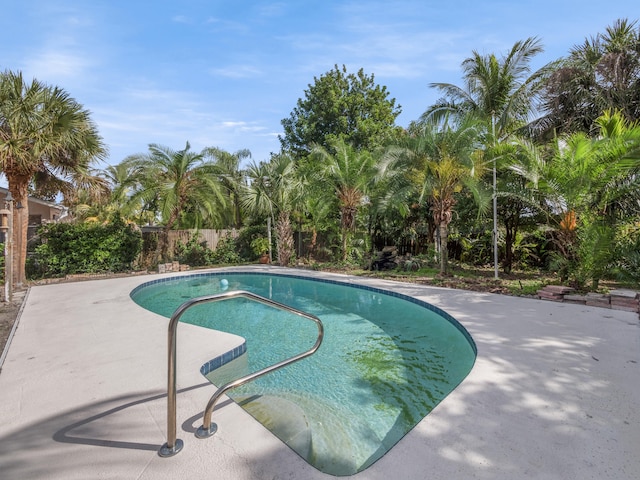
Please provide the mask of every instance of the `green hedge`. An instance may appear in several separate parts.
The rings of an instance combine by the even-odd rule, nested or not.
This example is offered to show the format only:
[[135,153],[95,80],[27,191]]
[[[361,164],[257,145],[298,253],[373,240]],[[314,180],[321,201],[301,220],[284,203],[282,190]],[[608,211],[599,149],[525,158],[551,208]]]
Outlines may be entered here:
[[131,270],[134,262],[140,253],[142,246],[142,235],[136,228],[124,223],[122,219],[117,218],[106,224],[81,223],[75,224],[47,224],[38,231],[40,243],[28,263],[28,275],[32,277],[52,277],[83,273],[119,272]]

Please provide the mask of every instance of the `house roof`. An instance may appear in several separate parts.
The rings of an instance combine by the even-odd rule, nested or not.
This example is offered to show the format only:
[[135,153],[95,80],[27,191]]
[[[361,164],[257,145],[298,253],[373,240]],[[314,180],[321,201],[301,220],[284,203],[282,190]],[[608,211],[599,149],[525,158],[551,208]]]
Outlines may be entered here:
[[[34,203],[50,207],[51,208],[55,208],[63,212],[66,208],[60,204],[43,200],[32,196],[28,196],[28,201]],[[8,188],[0,187],[0,195],[6,196],[9,192]]]

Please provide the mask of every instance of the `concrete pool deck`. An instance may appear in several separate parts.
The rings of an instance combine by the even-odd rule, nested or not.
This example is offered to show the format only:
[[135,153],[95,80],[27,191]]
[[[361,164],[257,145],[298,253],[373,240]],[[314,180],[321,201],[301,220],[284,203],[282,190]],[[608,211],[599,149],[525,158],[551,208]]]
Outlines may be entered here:
[[[302,480],[336,478],[315,470],[235,403],[223,400],[212,415],[220,431],[205,441],[195,438],[194,431],[201,423],[205,404],[215,389],[198,373],[202,363],[238,344],[238,337],[188,325],[178,328],[178,437],[184,441],[184,450],[172,458],[160,458],[156,452],[166,440],[166,382],[167,320],[134,304],[128,294],[138,285],[161,277],[152,275],[32,287],[27,296],[17,328],[0,373],[0,477],[4,480],[71,479],[283,479]],[[637,313],[317,272],[258,266],[230,270],[267,271],[324,278],[391,289],[426,301],[450,313],[470,332],[479,350],[476,362],[468,377],[385,456],[353,479],[640,479],[640,325]]]

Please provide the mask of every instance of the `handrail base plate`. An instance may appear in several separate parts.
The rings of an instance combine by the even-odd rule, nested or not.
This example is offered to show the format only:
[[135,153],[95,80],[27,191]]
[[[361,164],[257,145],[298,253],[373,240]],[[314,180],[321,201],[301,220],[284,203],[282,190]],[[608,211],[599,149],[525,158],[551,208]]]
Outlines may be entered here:
[[170,448],[167,442],[162,446],[158,452],[159,456],[164,458],[173,456],[180,452],[183,449],[184,445],[183,441],[180,439],[176,439],[174,447]]
[[204,426],[205,425],[200,426],[197,430],[195,434],[196,437],[200,439],[204,439],[214,435],[217,430],[217,424],[212,422],[207,430]]

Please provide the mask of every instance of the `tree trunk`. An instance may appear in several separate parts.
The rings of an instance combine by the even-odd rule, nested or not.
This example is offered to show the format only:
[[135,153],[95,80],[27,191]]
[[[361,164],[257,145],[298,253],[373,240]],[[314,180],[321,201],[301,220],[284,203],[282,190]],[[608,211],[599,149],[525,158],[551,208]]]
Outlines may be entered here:
[[294,252],[294,242],[289,213],[285,211],[281,211],[278,215],[278,218],[276,222],[276,234],[277,248],[278,264],[285,267],[289,265],[292,256]]
[[348,255],[349,236],[349,232],[355,230],[356,221],[357,207],[349,206],[341,206],[341,217],[342,239],[342,261],[346,262]]
[[503,264],[503,269],[506,274],[511,273],[513,261],[513,246],[515,235],[514,229],[510,228],[510,226],[505,223],[505,258]]
[[521,204],[516,203],[517,208],[514,211],[512,215],[504,215],[505,235],[505,258],[503,262],[503,268],[505,273],[510,273],[512,269],[514,256],[513,248],[519,227],[520,219],[520,212],[522,208]]
[[172,260],[174,257],[174,252],[169,250],[169,231],[171,231],[176,223],[177,222],[180,210],[179,208],[174,208],[171,213],[169,218],[166,223],[163,229],[161,238],[159,238],[159,243],[158,248],[160,255],[161,261],[166,262]]
[[448,270],[448,225],[452,219],[452,209],[455,204],[455,200],[452,198],[445,195],[433,202],[432,208],[434,223],[436,224],[440,245],[440,275],[446,275]]
[[26,273],[27,241],[29,212],[28,199],[28,186],[30,177],[24,176],[11,176],[7,175],[9,186],[9,190],[13,198],[13,257],[13,282],[15,287],[21,287],[26,281]]
[[158,240],[158,256],[160,262],[166,262],[173,258],[173,252],[169,256],[169,231],[171,230],[165,227],[160,233]]
[[316,257],[315,252],[316,254],[317,238],[317,231],[315,227],[313,227],[312,230],[312,235],[309,247],[309,249],[307,257],[310,259],[312,258],[315,259]]
[[240,204],[240,200],[239,195],[235,192],[234,191],[232,201],[233,203],[234,217],[235,228],[240,229],[242,226],[242,216]]
[[348,230],[343,228],[342,231],[342,262],[346,262],[348,254]]
[[441,222],[439,226],[440,246],[440,274],[446,275],[448,270],[448,250],[447,246],[448,238],[448,226],[446,222]]

